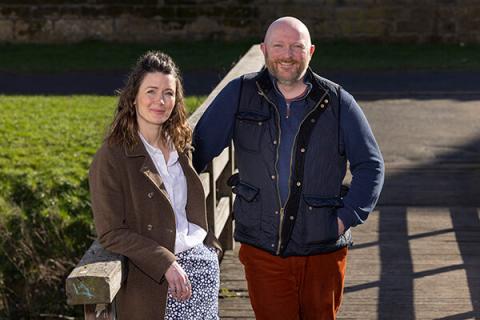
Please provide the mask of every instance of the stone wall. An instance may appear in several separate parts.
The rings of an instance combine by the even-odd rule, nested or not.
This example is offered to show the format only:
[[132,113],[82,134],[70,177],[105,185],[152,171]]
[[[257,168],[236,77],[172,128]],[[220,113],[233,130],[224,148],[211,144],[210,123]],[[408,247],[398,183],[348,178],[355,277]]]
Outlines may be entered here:
[[314,41],[339,39],[397,42],[471,42],[480,43],[480,0],[272,0],[140,0],[135,1],[119,0],[0,0],[0,42],[73,42],[92,39],[123,42],[201,39],[217,39],[232,40],[244,38],[254,38],[260,41],[268,24],[276,18],[285,15],[293,15],[304,21],[310,29]]

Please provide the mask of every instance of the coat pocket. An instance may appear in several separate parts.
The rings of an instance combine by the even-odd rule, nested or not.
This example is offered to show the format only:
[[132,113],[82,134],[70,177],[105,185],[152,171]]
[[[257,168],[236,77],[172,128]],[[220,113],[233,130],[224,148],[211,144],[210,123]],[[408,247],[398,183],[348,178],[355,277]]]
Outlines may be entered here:
[[268,114],[263,114],[250,111],[244,111],[236,113],[236,123],[235,128],[234,139],[235,147],[243,149],[247,151],[256,152],[260,149],[261,139],[264,132],[265,132],[266,122],[271,116]]
[[304,242],[309,245],[316,244],[333,242],[337,240],[339,236],[336,209],[343,207],[343,200],[339,197],[325,197],[313,195],[303,195],[303,220]]

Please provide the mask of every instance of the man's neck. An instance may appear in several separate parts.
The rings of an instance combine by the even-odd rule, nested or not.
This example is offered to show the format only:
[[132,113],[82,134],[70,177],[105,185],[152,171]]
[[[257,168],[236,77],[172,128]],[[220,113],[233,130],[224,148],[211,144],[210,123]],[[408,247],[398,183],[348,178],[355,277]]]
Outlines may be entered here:
[[287,84],[283,83],[277,81],[277,86],[279,90],[285,98],[285,99],[290,100],[294,99],[297,97],[301,96],[306,91],[307,87],[307,86],[304,82],[303,78],[295,82]]

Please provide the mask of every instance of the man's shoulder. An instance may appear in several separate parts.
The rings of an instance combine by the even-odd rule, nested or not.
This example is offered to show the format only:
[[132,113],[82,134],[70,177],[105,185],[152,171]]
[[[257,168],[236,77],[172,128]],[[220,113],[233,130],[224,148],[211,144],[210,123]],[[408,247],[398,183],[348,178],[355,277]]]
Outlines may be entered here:
[[318,83],[326,89],[328,89],[332,91],[338,91],[341,87],[340,85],[331,80],[321,76],[318,74],[312,71],[311,72],[311,73],[314,78],[317,82]]

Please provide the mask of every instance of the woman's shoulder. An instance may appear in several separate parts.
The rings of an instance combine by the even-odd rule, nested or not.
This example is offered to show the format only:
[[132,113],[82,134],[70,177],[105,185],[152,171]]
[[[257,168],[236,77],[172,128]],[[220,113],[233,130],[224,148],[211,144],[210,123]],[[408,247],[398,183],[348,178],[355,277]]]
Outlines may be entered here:
[[126,154],[125,153],[124,150],[124,146],[120,144],[112,144],[105,140],[100,147],[96,152],[94,156],[94,161],[117,161],[121,159],[122,155]]

